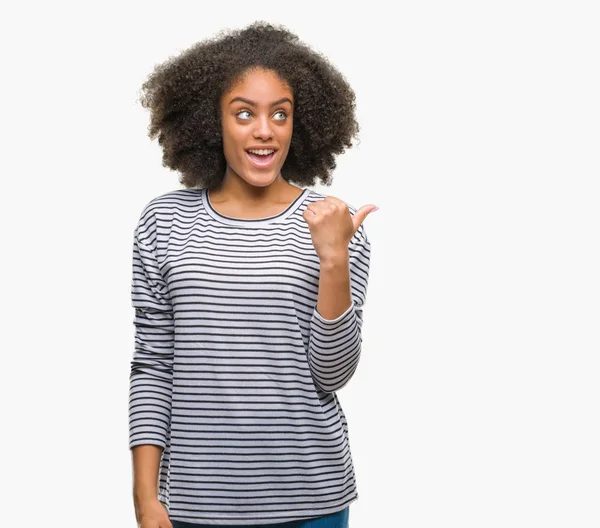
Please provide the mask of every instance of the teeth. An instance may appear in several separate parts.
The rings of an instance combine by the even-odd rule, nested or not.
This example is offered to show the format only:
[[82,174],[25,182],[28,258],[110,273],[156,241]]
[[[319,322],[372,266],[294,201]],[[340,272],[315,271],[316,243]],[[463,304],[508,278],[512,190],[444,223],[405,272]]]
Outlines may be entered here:
[[274,152],[274,149],[249,149],[248,152],[254,153],[260,155],[266,155],[271,153]]

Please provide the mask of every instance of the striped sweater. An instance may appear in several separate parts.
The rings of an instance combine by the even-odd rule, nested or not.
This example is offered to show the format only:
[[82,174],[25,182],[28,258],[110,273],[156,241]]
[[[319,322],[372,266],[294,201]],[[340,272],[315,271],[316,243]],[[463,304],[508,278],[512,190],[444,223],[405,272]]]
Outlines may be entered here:
[[[213,209],[205,189],[178,189],[154,198],[143,209],[134,231],[131,293],[135,334],[129,393],[129,448],[149,443],[163,448],[159,469],[158,498],[167,505],[171,520],[214,525],[273,524],[321,516],[341,510],[358,498],[346,419],[336,393],[349,382],[356,370],[361,352],[363,311],[368,281],[370,245],[362,223],[348,244],[352,302],[350,308],[333,320],[323,318],[316,309],[320,266],[303,213],[307,205],[326,196],[307,188],[285,211],[262,219],[242,219],[225,216]],[[357,210],[348,204],[351,214]]]

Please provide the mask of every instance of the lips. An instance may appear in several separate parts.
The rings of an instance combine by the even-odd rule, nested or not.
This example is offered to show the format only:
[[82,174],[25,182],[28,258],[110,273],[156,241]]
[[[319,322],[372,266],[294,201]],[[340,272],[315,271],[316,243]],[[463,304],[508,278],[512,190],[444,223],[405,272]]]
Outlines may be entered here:
[[265,169],[271,167],[275,158],[276,151],[268,155],[263,156],[251,153],[245,151],[247,157],[253,166],[260,169]]

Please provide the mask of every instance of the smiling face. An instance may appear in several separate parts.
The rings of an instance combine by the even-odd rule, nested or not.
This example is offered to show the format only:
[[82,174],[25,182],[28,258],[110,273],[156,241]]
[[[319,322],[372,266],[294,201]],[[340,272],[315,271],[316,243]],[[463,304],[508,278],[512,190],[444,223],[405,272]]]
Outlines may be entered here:
[[243,79],[221,97],[221,114],[223,145],[224,154],[227,162],[226,178],[240,178],[254,186],[268,186],[280,176],[280,172],[288,153],[292,136],[293,116],[293,95],[289,86],[274,72],[262,69],[248,71]]

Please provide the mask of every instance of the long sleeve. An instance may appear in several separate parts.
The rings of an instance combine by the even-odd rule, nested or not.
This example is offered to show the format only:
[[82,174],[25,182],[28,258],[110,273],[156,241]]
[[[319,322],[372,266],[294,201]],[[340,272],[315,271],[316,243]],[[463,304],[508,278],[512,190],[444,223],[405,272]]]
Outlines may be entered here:
[[[173,312],[167,286],[163,278],[149,238],[142,242],[140,224],[135,230],[133,246],[133,268],[131,288],[132,305],[135,309],[134,323],[135,329],[135,342],[130,375],[129,406],[129,448],[143,444],[153,444],[165,448],[171,418],[174,329]],[[142,233],[147,236],[147,230]]]
[[349,262],[352,303],[344,313],[332,320],[323,318],[315,307],[311,319],[308,357],[310,369],[316,384],[325,392],[334,392],[339,390],[349,382],[357,368],[361,354],[362,340],[363,306],[366,300],[370,260],[370,245],[363,225],[361,224],[349,244]]

